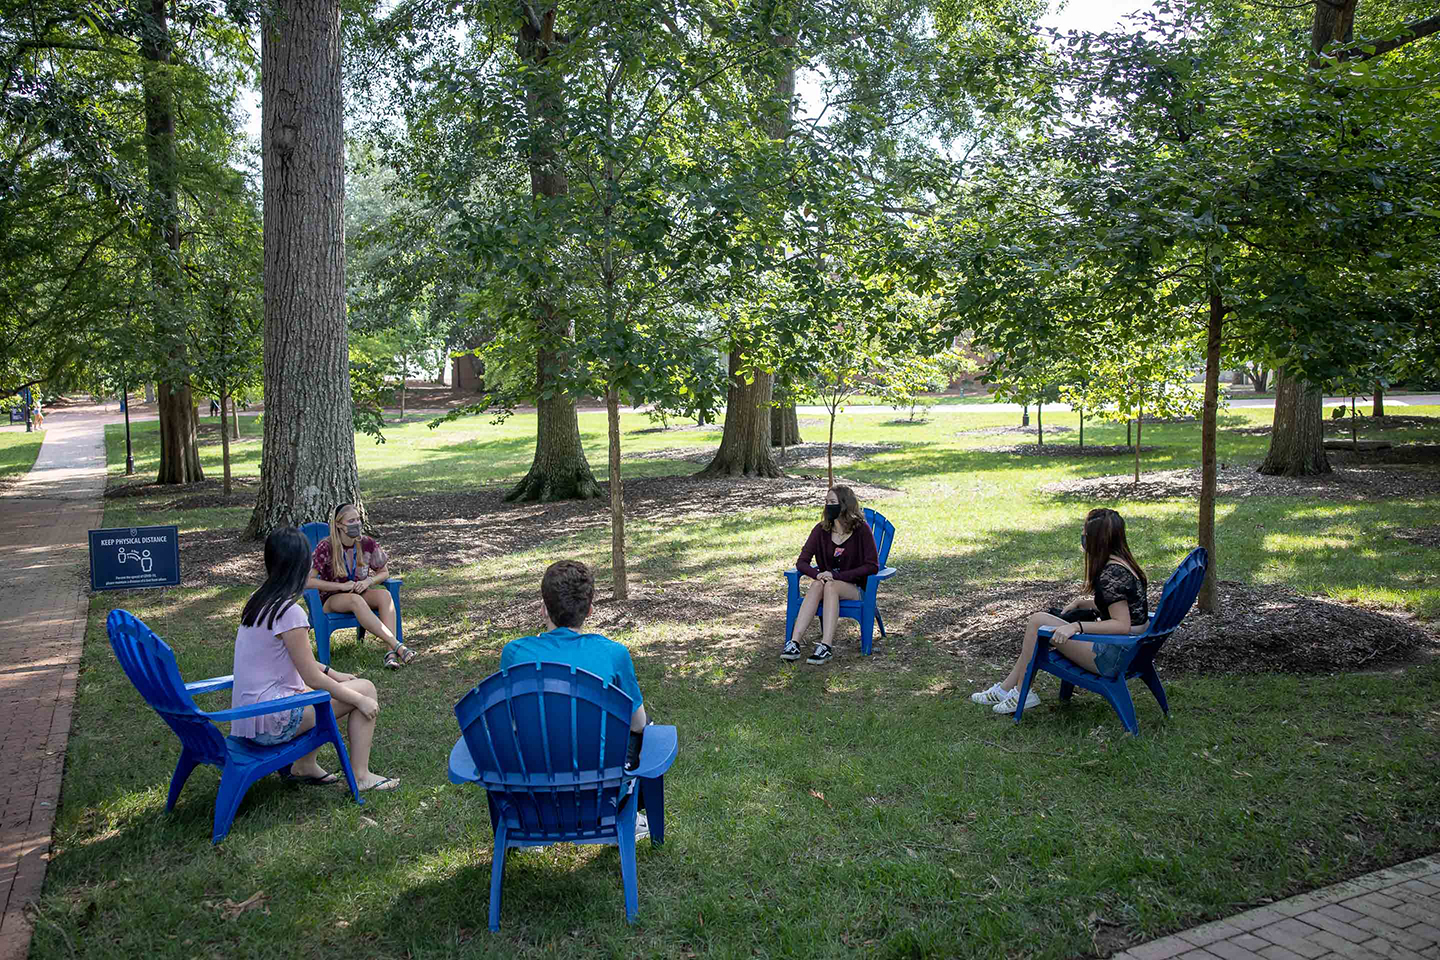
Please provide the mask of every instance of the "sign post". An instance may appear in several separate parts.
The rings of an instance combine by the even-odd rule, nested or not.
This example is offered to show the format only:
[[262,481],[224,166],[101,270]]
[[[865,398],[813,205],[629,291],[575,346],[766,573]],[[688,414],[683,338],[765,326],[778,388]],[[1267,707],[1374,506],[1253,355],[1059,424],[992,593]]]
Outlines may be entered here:
[[126,454],[126,465],[125,472],[127,476],[134,474],[134,461],[131,440],[130,415],[128,401],[128,379],[125,374],[125,370],[122,364],[122,408],[125,414]]
[[24,408],[24,416],[27,434],[34,431],[32,411],[33,409],[33,396],[30,387],[26,386],[21,393],[21,397]]
[[176,526],[142,527],[98,529],[89,531],[91,591],[153,588],[180,585],[178,530]]

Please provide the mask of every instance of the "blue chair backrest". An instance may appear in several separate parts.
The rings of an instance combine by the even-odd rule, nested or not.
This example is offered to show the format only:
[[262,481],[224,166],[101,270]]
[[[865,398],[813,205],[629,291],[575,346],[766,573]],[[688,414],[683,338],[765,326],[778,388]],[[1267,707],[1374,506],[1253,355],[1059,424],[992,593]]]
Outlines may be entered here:
[[614,819],[623,782],[632,706],[631,697],[593,674],[564,664],[547,662],[514,665],[485,679],[456,703],[455,713],[482,783],[503,808],[508,805],[523,830],[558,835],[595,834]]
[[112,648],[125,673],[142,697],[167,723],[191,753],[211,763],[223,763],[225,755],[224,739],[215,725],[199,711],[185,687],[172,649],[140,620],[124,609],[115,609],[107,617],[107,630]]
[[330,534],[330,528],[328,523],[323,521],[314,521],[302,525],[301,529],[308,541],[312,555],[319,542],[328,538]]
[[876,546],[879,566],[883,569],[887,566],[889,552],[893,541],[895,529],[892,523],[881,514],[871,508],[864,508],[863,512],[866,520],[871,529]]
[[1129,667],[1132,671],[1148,665],[1161,647],[1192,607],[1204,580],[1208,563],[1208,552],[1203,548],[1195,548],[1186,557],[1166,582],[1151,623],[1139,644],[1137,654]]

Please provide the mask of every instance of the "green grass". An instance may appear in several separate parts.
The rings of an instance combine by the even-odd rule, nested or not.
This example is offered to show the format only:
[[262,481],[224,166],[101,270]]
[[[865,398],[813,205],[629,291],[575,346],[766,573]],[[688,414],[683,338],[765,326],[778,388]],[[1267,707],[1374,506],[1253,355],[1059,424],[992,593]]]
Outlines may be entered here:
[[[525,631],[543,565],[562,555],[582,556],[607,576],[609,532],[602,525],[460,567],[404,570],[406,634],[427,656],[397,674],[376,675],[376,650],[340,640],[335,666],[376,677],[383,707],[374,769],[402,778],[402,790],[354,807],[340,793],[264,782],[252,789],[225,845],[208,844],[216,773],[198,770],[171,816],[162,809],[177,742],[154,713],[144,709],[108,651],[102,621],[112,606],[131,608],[172,643],[188,680],[229,673],[235,622],[248,590],[238,585],[99,596],[93,603],[52,859],[32,957],[595,957],[1073,956],[1097,954],[1433,850],[1440,809],[1435,783],[1440,667],[1433,663],[1375,676],[1168,675],[1173,718],[1165,722],[1146,693],[1137,697],[1142,736],[1129,739],[1098,697],[1055,708],[1053,683],[1040,688],[1048,703],[1017,726],[969,703],[967,694],[997,676],[995,664],[952,657],[914,626],[919,612],[993,586],[1073,576],[1078,505],[1037,491],[1052,479],[1126,472],[1130,458],[1036,458],[988,449],[1017,439],[961,432],[1015,421],[1012,414],[978,414],[900,426],[877,414],[841,416],[836,441],[901,444],[837,472],[900,491],[878,505],[899,529],[885,601],[892,635],[863,660],[845,624],[836,663],[819,670],[776,660],[784,603],[779,574],[814,519],[814,508],[770,506],[718,517],[646,516],[628,520],[634,616],[609,633],[629,645],[655,719],[680,726],[682,751],[667,784],[667,844],[640,848],[640,924],[625,926],[615,851],[567,846],[511,855],[500,934],[485,931],[490,854],[484,796],[445,781],[455,699],[495,667],[503,643]],[[1359,503],[1251,498],[1220,503],[1218,555],[1223,578],[1274,584],[1436,618],[1440,610],[1432,550],[1387,538],[1388,531],[1434,523],[1439,497]],[[481,421],[395,427],[383,446],[357,441],[366,497],[437,494],[516,480],[529,465],[535,418],[520,415],[497,427]],[[1193,503],[1122,504],[1137,551],[1154,574],[1172,566],[1194,541]],[[656,455],[626,464],[626,477],[694,473],[696,465],[662,453],[716,446],[718,431],[655,430],[639,415],[625,418],[625,452]],[[109,501],[105,523],[179,522],[185,533],[244,524],[245,509],[171,510],[172,492]],[[1146,427],[1146,470],[1195,464],[1197,426]],[[581,414],[581,434],[596,475],[605,478],[604,415]],[[1266,439],[1225,430],[1219,443],[1222,462],[1258,460]],[[154,471],[154,425],[135,428],[138,470]],[[227,920],[219,906],[264,890],[267,907]],[[1086,443],[1123,443],[1124,427],[1086,426]],[[1235,411],[1227,427],[1268,423],[1269,411]],[[241,444],[236,473],[254,475],[259,451]],[[124,440],[108,433],[112,473]],[[1075,427],[1075,416],[1055,414],[1046,427]],[[802,435],[819,440],[823,428],[802,418]],[[484,516],[461,534],[483,537]]]
[[30,433],[9,431],[0,432],[0,484],[28,473],[37,458],[44,436],[43,432]]

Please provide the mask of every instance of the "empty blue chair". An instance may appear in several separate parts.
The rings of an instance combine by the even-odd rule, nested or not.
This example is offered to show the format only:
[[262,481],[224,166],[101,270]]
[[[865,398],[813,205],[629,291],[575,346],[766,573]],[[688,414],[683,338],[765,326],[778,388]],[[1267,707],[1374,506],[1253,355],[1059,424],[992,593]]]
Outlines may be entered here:
[[[312,627],[315,633],[318,661],[328,666],[331,660],[330,647],[330,637],[333,632],[353,627],[357,630],[357,642],[363,639],[364,630],[354,616],[347,614],[325,613],[318,590],[308,589],[304,593]],[[390,592],[394,606],[396,618],[395,632],[397,641],[404,642],[400,597],[401,577],[391,575],[382,585]],[[309,543],[312,554],[319,542],[330,537],[330,527],[327,522],[317,521],[304,524],[301,528]]]
[[[227,834],[244,795],[252,784],[327,743],[334,745],[356,803],[363,803],[333,711],[329,692],[316,691],[227,710],[206,712],[196,708],[192,696],[231,689],[234,677],[228,676],[185,684],[181,678],[172,649],[131,613],[118,608],[107,617],[107,632],[116,657],[135,688],[181,740],[182,751],[170,784],[166,809],[171,811],[189,775],[200,763],[218,766],[222,772],[215,806],[212,842],[218,845]],[[296,706],[314,706],[316,725],[287,743],[263,747],[247,739],[222,736],[215,723],[287,711]]]
[[1051,673],[1061,679],[1060,700],[1069,701],[1076,686],[1099,693],[1111,704],[1129,733],[1138,736],[1138,723],[1127,681],[1139,677],[1151,691],[1167,718],[1169,705],[1154,663],[1155,656],[1192,607],[1206,574],[1209,554],[1201,547],[1190,552],[1167,581],[1147,629],[1139,635],[1076,634],[1075,639],[1128,645],[1130,649],[1127,660],[1119,667],[1115,677],[1098,676],[1074,664],[1049,645],[1054,627],[1039,627],[1035,650],[1022,682],[1015,722],[1020,721],[1036,669]]
[[[839,617],[855,620],[859,624],[861,635],[861,653],[871,655],[874,627],[878,623],[881,637],[885,637],[885,627],[877,606],[877,595],[880,582],[892,577],[897,571],[886,564],[894,536],[894,526],[884,516],[866,507],[863,512],[876,544],[879,572],[867,578],[860,601],[840,600]],[[784,572],[788,582],[786,641],[791,639],[803,597],[799,588],[800,571],[793,568]],[[823,601],[817,608],[816,615],[818,619],[823,609]]]
[[450,754],[449,777],[452,783],[478,783],[486,789],[494,837],[489,919],[490,930],[498,931],[505,860],[507,849],[563,842],[582,844],[618,844],[627,922],[633,923],[638,909],[636,858],[636,815],[646,810],[654,846],[664,840],[663,777],[678,753],[678,736],[675,726],[647,726],[638,765],[631,771],[625,767],[633,702],[627,694],[593,674],[564,664],[547,662],[516,665],[489,676],[456,703],[455,712],[462,734]]

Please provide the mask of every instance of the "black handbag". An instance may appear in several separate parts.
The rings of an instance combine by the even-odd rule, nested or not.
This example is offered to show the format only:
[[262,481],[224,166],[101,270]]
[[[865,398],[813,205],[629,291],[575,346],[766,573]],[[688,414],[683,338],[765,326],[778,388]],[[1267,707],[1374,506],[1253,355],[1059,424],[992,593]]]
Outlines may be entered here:
[[1081,623],[1096,622],[1101,619],[1098,611],[1090,608],[1079,608],[1069,613],[1062,612],[1062,608],[1056,607],[1050,607],[1047,612],[1051,615],[1071,623]]

